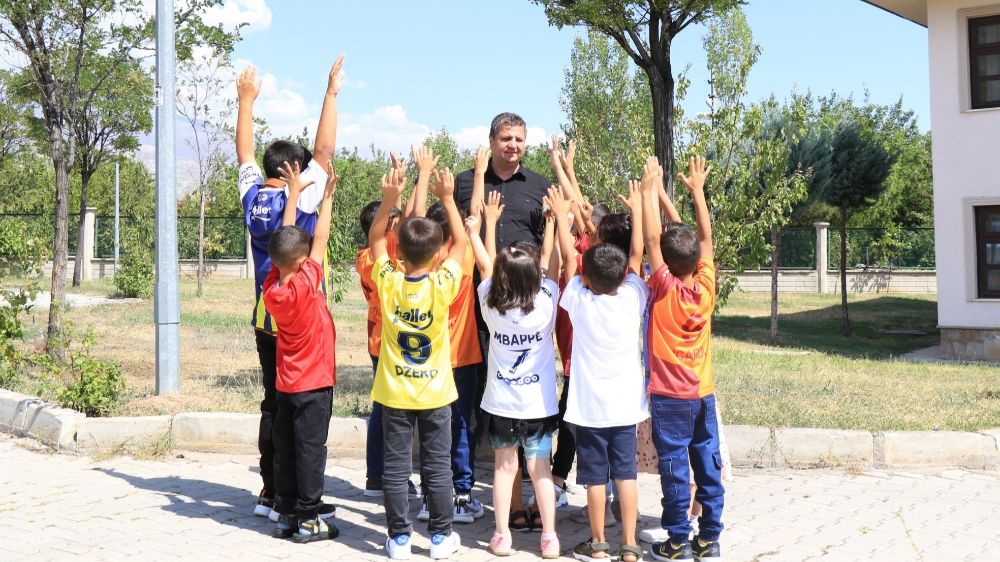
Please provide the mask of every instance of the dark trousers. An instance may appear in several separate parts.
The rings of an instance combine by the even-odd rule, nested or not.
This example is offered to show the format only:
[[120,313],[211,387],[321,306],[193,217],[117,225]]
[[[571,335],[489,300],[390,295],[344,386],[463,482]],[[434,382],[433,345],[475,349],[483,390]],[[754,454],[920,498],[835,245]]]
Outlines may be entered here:
[[702,514],[699,518],[699,537],[707,541],[717,541],[723,528],[721,518],[724,502],[724,490],[721,477],[722,465],[714,394],[698,399],[677,399],[652,394],[651,405],[653,442],[658,454],[662,499],[661,526],[669,532],[671,541],[677,544],[688,540],[692,527],[688,519],[688,511],[690,504],[690,476],[692,472],[697,486],[695,498],[702,506]]
[[562,419],[566,412],[569,387],[569,378],[564,376],[562,390],[559,402],[559,417],[557,446],[552,459],[552,475],[566,480],[573,465],[576,452],[576,444],[573,432],[569,425]]
[[276,378],[276,336],[255,329],[256,347],[261,368],[264,397],[260,404],[261,417],[259,426],[258,447],[260,454],[260,472],[263,482],[263,494],[273,499],[275,492],[274,470],[275,452],[272,436],[272,428],[277,407],[275,382]]
[[403,410],[382,405],[382,419],[384,434],[384,454],[383,493],[388,535],[392,537],[412,533],[412,524],[408,517],[409,505],[407,483],[412,472],[412,444],[414,428],[419,432],[421,463],[421,480],[430,517],[428,524],[429,534],[450,534],[453,516],[452,489],[452,475],[450,465],[451,439],[451,406],[446,406],[429,410]]
[[478,382],[478,374],[481,364],[474,364],[453,369],[459,399],[451,404],[451,462],[454,491],[458,494],[468,494],[475,485],[474,470],[476,440],[473,430],[473,422],[477,404],[476,397]]
[[[373,402],[367,425],[366,454],[366,478],[382,480],[384,467],[383,444],[382,405],[377,402]],[[377,371],[379,357],[370,355],[373,369],[373,376]]]
[[315,518],[322,502],[327,454],[327,441],[332,404],[332,386],[310,391],[295,393],[276,392],[278,408],[273,427],[273,436],[276,454],[276,465],[277,509],[280,514],[294,514],[301,519]]

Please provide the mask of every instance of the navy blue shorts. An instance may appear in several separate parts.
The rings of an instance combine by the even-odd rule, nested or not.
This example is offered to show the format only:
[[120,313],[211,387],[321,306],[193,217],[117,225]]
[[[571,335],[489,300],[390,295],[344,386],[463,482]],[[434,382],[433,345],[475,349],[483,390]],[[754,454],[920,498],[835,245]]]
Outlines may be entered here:
[[581,485],[603,485],[608,481],[609,475],[612,480],[637,480],[637,446],[636,425],[632,425],[603,428],[592,428],[573,425],[576,440],[577,458],[577,483]]

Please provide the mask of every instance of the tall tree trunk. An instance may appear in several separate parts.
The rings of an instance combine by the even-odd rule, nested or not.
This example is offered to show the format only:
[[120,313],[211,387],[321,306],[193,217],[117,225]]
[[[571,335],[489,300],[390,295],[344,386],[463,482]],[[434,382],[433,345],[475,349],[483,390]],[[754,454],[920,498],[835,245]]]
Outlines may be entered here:
[[76,255],[74,262],[74,266],[72,286],[79,287],[82,280],[82,272],[83,266],[81,253],[85,243],[85,219],[87,204],[87,193],[89,182],[92,176],[92,172],[87,170],[81,169],[80,173],[81,179],[79,221],[77,236]]
[[51,136],[58,140],[53,142],[52,151],[52,158],[55,171],[56,189],[55,222],[51,292],[46,342],[48,353],[52,359],[61,362],[65,360],[65,345],[62,328],[63,312],[66,290],[66,270],[68,259],[68,222],[69,170],[65,163],[66,158],[63,151],[61,133],[51,133]]
[[781,238],[779,229],[773,228],[771,231],[771,242],[772,246],[771,261],[771,300],[770,323],[770,340],[772,345],[778,345],[778,313],[779,281],[778,277],[779,271],[780,249]]
[[842,300],[843,335],[851,337],[851,329],[849,317],[847,293],[847,228],[848,212],[846,208],[841,208],[840,241],[840,280]]
[[666,48],[667,54],[666,59],[655,60],[653,65],[646,69],[650,85],[653,115],[654,151],[664,170],[664,184],[669,198],[674,199],[674,153],[673,149],[674,103],[675,84],[669,58],[669,44]]
[[197,283],[197,290],[196,295],[200,298],[203,294],[203,284],[206,273],[204,257],[205,235],[205,214],[207,191],[206,186],[200,186],[199,223],[198,246]]

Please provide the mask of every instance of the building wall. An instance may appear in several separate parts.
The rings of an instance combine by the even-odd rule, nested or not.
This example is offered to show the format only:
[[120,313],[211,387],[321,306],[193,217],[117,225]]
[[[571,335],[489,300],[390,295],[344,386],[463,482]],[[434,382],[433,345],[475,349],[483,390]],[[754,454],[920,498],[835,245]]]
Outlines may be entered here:
[[[883,271],[849,271],[847,278],[848,289],[851,294],[887,293],[934,294],[937,288],[935,271],[898,270],[893,272]],[[784,270],[779,272],[779,289],[781,293],[816,293],[818,289],[817,273],[813,270]],[[754,293],[770,293],[770,271],[748,271],[737,276],[738,290]],[[839,272],[831,269],[828,273],[827,293],[840,293]]]
[[1000,14],[1000,0],[928,0],[928,9],[931,115],[933,139],[934,199],[939,323],[942,327],[1000,328],[1000,299],[976,300],[975,232],[971,209],[973,204],[1000,204],[1000,109],[970,110],[967,23],[968,17]]

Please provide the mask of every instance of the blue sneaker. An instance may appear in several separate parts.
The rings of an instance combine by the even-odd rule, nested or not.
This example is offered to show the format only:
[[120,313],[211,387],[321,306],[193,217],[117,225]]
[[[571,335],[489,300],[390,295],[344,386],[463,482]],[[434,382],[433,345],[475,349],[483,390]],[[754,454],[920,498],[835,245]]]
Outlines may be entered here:
[[457,552],[460,546],[460,539],[457,533],[452,532],[448,535],[435,534],[431,538],[431,545],[429,551],[430,558],[437,560],[449,558],[453,554]]
[[385,549],[387,557],[392,560],[409,560],[411,557],[411,549],[410,540],[411,536],[408,534],[401,534],[394,537],[387,538],[385,545]]

